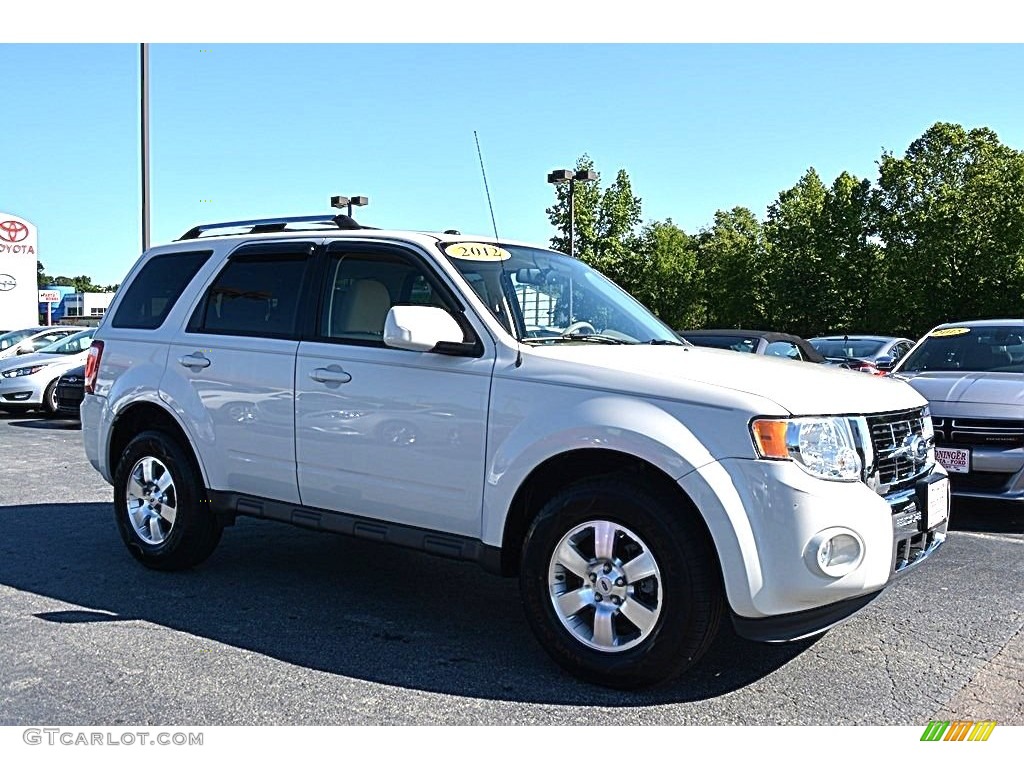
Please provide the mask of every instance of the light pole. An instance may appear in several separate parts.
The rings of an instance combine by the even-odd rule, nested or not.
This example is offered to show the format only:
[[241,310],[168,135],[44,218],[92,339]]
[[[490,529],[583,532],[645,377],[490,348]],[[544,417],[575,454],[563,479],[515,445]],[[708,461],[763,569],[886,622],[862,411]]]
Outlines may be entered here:
[[149,134],[149,44],[141,43],[140,48],[140,113],[141,157],[141,207],[142,229],[142,249],[144,253],[149,248],[150,236],[150,179]]
[[331,197],[331,206],[335,208],[339,208],[347,207],[347,216],[352,217],[352,206],[364,206],[368,205],[369,200],[367,196],[356,196],[348,197],[339,195]]
[[598,175],[592,170],[573,171],[566,169],[559,169],[549,173],[547,177],[548,183],[557,185],[565,183],[569,183],[569,255],[575,257],[574,248],[574,238],[575,220],[574,195],[576,181],[586,182],[595,181]]

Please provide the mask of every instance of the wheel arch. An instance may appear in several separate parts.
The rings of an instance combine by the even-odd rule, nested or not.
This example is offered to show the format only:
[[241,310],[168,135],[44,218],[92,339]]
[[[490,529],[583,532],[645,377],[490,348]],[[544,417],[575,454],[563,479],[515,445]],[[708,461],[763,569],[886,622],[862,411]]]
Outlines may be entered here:
[[522,549],[530,525],[545,502],[561,490],[573,484],[602,477],[617,477],[627,482],[638,484],[673,501],[679,506],[681,514],[694,514],[698,520],[716,560],[718,577],[722,578],[721,564],[714,539],[700,510],[684,490],[663,470],[647,460],[618,450],[602,448],[586,448],[572,450],[550,457],[532,470],[516,490],[505,519],[501,547],[501,574],[507,576],[518,575]]
[[163,430],[176,439],[192,461],[204,483],[208,488],[208,479],[204,468],[184,428],[171,411],[151,401],[143,401],[130,404],[118,413],[112,424],[108,446],[108,463],[111,473],[115,472],[117,464],[126,447],[136,435],[149,430]]

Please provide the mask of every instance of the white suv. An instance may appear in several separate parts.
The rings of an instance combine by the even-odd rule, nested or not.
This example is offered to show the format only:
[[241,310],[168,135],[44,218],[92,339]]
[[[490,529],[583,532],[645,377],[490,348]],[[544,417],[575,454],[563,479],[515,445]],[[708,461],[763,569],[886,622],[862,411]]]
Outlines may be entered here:
[[526,615],[541,644],[558,663],[586,679],[625,689],[663,681],[691,666],[710,644],[724,611],[742,636],[767,641],[790,640],[823,632],[865,605],[896,577],[931,555],[946,538],[949,480],[934,460],[932,427],[925,400],[905,383],[814,365],[691,347],[616,286],[582,262],[543,248],[482,238],[369,229],[341,216],[270,219],[196,227],[175,243],[146,251],[127,277],[96,335],[87,365],[82,419],[88,459],[114,487],[116,524],[132,555],[149,567],[171,570],[197,565],[212,553],[224,527],[243,514],[367,538],[479,563],[490,571],[519,576]]

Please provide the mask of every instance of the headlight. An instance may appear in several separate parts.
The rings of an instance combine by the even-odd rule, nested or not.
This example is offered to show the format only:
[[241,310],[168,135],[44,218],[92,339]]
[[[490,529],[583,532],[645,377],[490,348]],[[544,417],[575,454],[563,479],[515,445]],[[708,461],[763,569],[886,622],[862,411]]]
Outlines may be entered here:
[[762,458],[794,461],[810,474],[821,479],[841,481],[856,481],[861,479],[862,462],[856,449],[853,434],[848,420],[842,417],[817,417],[813,418],[778,419],[757,419],[752,422],[751,427],[755,447]]
[[27,367],[9,370],[2,373],[2,377],[10,378],[31,375],[42,370],[46,366],[38,365],[40,366]]

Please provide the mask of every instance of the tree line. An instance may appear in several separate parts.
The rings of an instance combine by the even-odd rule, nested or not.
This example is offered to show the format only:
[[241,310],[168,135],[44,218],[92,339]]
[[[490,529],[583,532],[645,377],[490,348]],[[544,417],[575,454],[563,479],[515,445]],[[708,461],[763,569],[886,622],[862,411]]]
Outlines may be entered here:
[[37,284],[39,289],[44,289],[53,286],[64,286],[73,287],[77,293],[98,293],[115,292],[120,284],[114,284],[102,286],[94,283],[91,277],[87,275],[83,275],[72,277],[62,276],[52,276],[46,273],[42,262],[37,260]]
[[[779,330],[807,337],[829,333],[867,333],[917,337],[941,322],[992,317],[1020,317],[1024,303],[1024,153],[1003,144],[993,130],[940,122],[933,125],[899,157],[886,150],[877,162],[878,176],[874,181],[843,172],[828,185],[812,167],[769,205],[763,220],[745,206],[716,211],[712,224],[690,235],[670,219],[642,223],[641,198],[636,195],[624,169],[603,189],[599,180],[575,185],[575,255],[616,281],[674,329],[711,327]],[[559,233],[551,239],[552,248],[568,252],[568,187],[561,185],[547,214]],[[596,170],[586,154],[578,159],[575,170]]]

